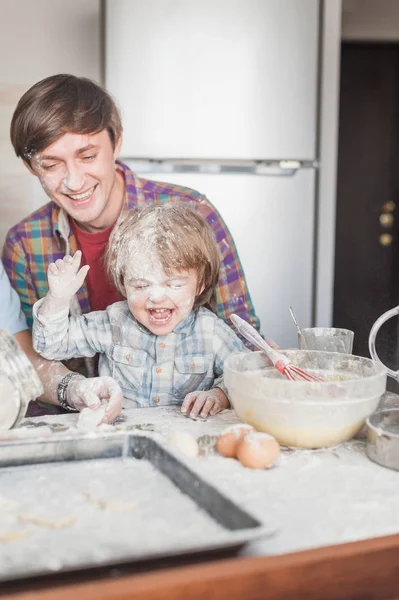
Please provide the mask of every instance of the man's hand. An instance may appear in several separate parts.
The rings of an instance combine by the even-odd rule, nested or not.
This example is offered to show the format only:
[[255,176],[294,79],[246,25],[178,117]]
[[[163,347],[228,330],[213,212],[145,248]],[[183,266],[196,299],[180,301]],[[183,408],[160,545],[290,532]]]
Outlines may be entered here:
[[105,376],[93,378],[72,378],[67,389],[67,401],[69,405],[81,411],[85,408],[96,409],[103,403],[107,403],[107,408],[102,423],[108,423],[113,421],[120,413],[122,408],[123,396],[122,392],[117,382],[112,377]]
[[181,412],[193,419],[199,418],[207,418],[209,414],[213,416],[214,415],[230,406],[229,400],[221,388],[214,388],[208,391],[197,391],[187,394],[181,407]]

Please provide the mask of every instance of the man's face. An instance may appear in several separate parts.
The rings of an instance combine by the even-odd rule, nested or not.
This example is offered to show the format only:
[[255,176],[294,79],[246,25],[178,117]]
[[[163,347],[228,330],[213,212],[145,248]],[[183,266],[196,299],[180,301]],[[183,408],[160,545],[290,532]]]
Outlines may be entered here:
[[111,226],[119,215],[122,205],[124,190],[123,178],[117,175],[114,164],[119,152],[121,139],[117,144],[114,150],[107,130],[103,130],[99,133],[89,135],[85,134],[67,133],[55,142],[42,151],[35,154],[31,161],[31,165],[25,163],[31,172],[38,177],[46,193],[56,204],[62,208],[85,229],[93,231]]

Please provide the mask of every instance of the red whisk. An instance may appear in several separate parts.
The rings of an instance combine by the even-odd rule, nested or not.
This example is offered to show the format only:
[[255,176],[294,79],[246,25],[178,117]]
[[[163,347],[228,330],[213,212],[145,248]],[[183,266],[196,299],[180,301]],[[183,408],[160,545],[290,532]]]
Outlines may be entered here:
[[250,324],[245,321],[236,314],[232,314],[230,318],[240,334],[253,344],[255,346],[264,352],[272,362],[275,368],[288,379],[293,381],[300,380],[319,382],[323,381],[322,379],[297,367],[290,362],[288,358],[271,347]]

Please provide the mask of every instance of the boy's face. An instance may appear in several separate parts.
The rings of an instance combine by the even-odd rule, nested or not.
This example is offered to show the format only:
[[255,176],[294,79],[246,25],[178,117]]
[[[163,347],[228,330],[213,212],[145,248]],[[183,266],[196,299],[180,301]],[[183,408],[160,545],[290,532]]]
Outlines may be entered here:
[[148,268],[148,263],[144,273],[143,268],[130,269],[125,278],[125,286],[127,301],[130,311],[137,320],[155,335],[162,336],[166,335],[173,331],[179,323],[183,321],[193,307],[196,297],[203,291],[198,289],[198,278],[197,273],[194,269],[173,271],[171,275],[166,274],[159,263]]
[[118,155],[121,141],[113,148],[108,132],[104,130],[99,133],[87,135],[85,134],[67,133],[44,150],[34,155],[31,161],[31,165],[25,163],[31,172],[38,177],[46,193],[57,205],[61,207],[86,230],[93,231],[111,226],[116,220],[121,210],[124,193],[124,185],[123,178],[116,173],[114,162]]

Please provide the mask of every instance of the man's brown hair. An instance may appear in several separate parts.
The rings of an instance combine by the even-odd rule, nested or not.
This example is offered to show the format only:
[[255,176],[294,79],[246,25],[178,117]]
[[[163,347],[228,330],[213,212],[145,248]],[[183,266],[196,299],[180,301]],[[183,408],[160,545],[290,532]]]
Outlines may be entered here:
[[218,282],[220,262],[219,253],[212,229],[204,218],[190,206],[182,203],[167,203],[161,204],[154,202],[147,206],[134,208],[120,216],[111,234],[105,259],[108,274],[122,296],[126,298],[125,277],[129,261],[133,263],[139,259],[137,255],[143,248],[162,264],[163,269],[168,276],[175,270],[184,270],[195,269],[198,277],[198,290],[204,287],[203,291],[195,298],[194,309],[204,305],[216,313],[216,302],[215,289]]
[[32,86],[20,99],[12,117],[10,133],[13,146],[17,156],[22,158],[30,163],[32,157],[56,141],[66,133],[92,134],[107,130],[114,148],[122,132],[122,127],[119,111],[113,99],[109,93],[95,82],[89,79],[66,74],[57,74],[44,79]]

